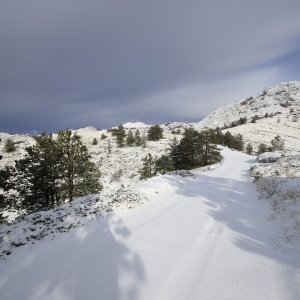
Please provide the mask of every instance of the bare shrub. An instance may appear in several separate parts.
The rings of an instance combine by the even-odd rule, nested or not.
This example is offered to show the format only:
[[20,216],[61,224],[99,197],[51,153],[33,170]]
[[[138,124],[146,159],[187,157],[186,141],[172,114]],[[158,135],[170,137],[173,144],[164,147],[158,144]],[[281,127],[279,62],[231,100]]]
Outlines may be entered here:
[[118,170],[111,175],[111,182],[119,182],[121,177],[122,177],[123,173],[122,169],[120,169]]
[[270,198],[281,191],[281,187],[282,185],[280,179],[276,177],[267,177],[263,178],[259,178],[257,181],[257,189],[261,196],[265,198]]

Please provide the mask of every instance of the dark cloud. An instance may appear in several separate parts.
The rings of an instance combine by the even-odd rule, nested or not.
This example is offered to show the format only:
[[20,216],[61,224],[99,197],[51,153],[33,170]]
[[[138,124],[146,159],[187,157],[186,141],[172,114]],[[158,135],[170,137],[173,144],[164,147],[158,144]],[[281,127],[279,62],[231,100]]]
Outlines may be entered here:
[[241,1],[237,0],[222,1],[170,0],[160,1],[122,0],[2,0],[0,6],[0,130],[7,131],[57,130],[63,128],[89,125],[107,127],[126,121],[163,122],[173,120],[197,120],[213,109],[227,102],[249,95],[279,81],[299,79],[299,69],[292,66],[299,64],[300,2],[292,0]]

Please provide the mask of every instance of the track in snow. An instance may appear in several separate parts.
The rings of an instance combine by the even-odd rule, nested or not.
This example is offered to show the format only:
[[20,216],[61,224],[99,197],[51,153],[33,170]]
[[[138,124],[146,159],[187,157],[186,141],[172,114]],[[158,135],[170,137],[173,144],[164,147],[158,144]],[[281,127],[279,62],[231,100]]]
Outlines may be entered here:
[[274,236],[274,224],[267,221],[268,208],[263,202],[258,200],[255,189],[248,175],[251,160],[250,156],[224,149],[223,153],[225,160],[218,169],[204,174],[199,174],[196,179],[183,178],[179,176],[162,176],[140,185],[139,189],[154,195],[151,202],[125,214],[106,219],[60,236],[55,241],[45,240],[41,242],[32,249],[24,248],[11,261],[1,266],[0,289],[1,299],[63,299],[99,299],[108,300],[129,299],[133,300],[152,299],[157,300],[198,299],[300,299],[299,279],[300,279],[299,259],[280,252],[276,248],[272,240]]

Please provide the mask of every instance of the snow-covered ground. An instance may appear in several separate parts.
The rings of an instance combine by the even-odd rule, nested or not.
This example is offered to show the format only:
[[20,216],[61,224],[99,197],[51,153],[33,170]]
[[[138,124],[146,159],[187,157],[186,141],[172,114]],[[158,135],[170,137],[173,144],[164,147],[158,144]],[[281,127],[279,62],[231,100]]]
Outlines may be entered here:
[[292,121],[289,115],[282,114],[280,117],[266,118],[259,120],[255,123],[249,123],[235,127],[223,130],[223,134],[228,131],[235,135],[240,134],[244,137],[245,144],[250,143],[253,147],[256,152],[259,146],[262,142],[268,146],[271,146],[271,142],[278,134],[284,141],[284,152],[291,155],[295,154],[300,153],[300,119],[296,122]]
[[[123,194],[124,188],[130,190],[130,186],[138,182],[140,177],[139,170],[142,166],[142,160],[149,152],[155,157],[159,157],[165,154],[169,151],[171,141],[174,137],[181,138],[182,134],[171,134],[172,129],[178,130],[182,133],[188,125],[183,123],[171,123],[173,124],[162,125],[164,138],[158,141],[147,141],[146,147],[127,147],[121,148],[117,147],[116,140],[108,130],[104,129],[103,130],[92,127],[86,127],[71,131],[81,136],[83,142],[87,147],[93,161],[99,169],[101,173],[101,177],[100,181],[103,186],[102,196],[109,201],[113,200],[118,195]],[[11,135],[4,133],[0,133],[0,155],[3,155],[3,159],[0,162],[0,169],[6,165],[13,165],[15,161],[22,158],[26,153],[25,148],[35,143],[34,138],[28,135]],[[141,136],[146,135],[150,125],[139,122],[137,123],[128,123],[124,124],[127,134],[130,128],[135,135],[136,130],[139,130]],[[17,150],[11,153],[5,153],[3,149],[5,142],[9,137],[15,142]],[[13,211],[8,214],[10,219],[19,215]],[[125,201],[119,201],[126,207],[133,205]],[[94,138],[98,140],[98,144],[93,145]],[[54,138],[57,136],[54,133]]]
[[75,299],[128,299],[132,300],[155,299],[252,299],[300,299],[300,277],[299,240],[288,244],[283,240],[277,239],[280,226],[274,218],[270,218],[272,211],[267,202],[258,199],[255,185],[250,177],[248,171],[255,158],[235,151],[223,149],[224,160],[219,167],[206,173],[197,173],[192,177],[184,177],[177,175],[164,175],[135,185],[134,190],[150,200],[145,204],[130,211],[124,211],[114,216],[108,216],[66,233],[57,234],[54,242],[49,238],[39,241],[31,248],[26,246],[21,247],[6,260],[0,262],[0,291],[1,299],[56,299],[66,300]]
[[[255,96],[228,104],[211,113],[199,123],[195,124],[195,128],[200,129],[204,127],[208,127],[213,128],[218,127],[222,128],[225,126],[230,128],[222,130],[224,134],[228,130],[233,134],[242,134],[246,143],[251,143],[256,151],[260,143],[264,143],[270,146],[270,142],[276,135],[280,135],[285,142],[285,152],[292,154],[300,153],[300,81],[293,81],[291,82],[286,82],[276,85],[265,90]],[[232,127],[232,122],[238,122],[241,118],[245,118],[245,124]],[[255,123],[251,123],[252,119],[256,116],[260,118]]]
[[213,112],[203,119],[198,125],[201,127],[205,127],[205,126],[213,128],[218,127],[222,128],[225,125],[230,127],[232,123],[237,121],[241,118],[247,117],[246,123],[250,123],[252,118],[256,116],[261,118],[265,118],[265,114],[272,115],[280,118],[281,114],[289,115],[292,120],[293,116],[297,121],[300,116],[300,81],[293,81],[289,82],[284,82],[266,89],[255,96],[229,103]]

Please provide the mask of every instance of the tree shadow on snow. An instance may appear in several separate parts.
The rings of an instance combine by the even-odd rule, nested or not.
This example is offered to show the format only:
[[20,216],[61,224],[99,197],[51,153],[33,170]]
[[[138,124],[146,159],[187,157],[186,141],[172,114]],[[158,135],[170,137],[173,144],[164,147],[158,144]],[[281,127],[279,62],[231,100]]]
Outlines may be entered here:
[[121,220],[107,217],[98,222],[88,224],[69,233],[57,237],[54,242],[42,241],[36,245],[32,251],[28,251],[21,257],[16,257],[11,269],[4,275],[0,284],[1,299],[19,299],[68,300],[97,299],[110,300],[126,299],[137,300],[140,286],[142,285],[145,276],[142,262],[138,255],[131,250],[124,242],[130,233]]
[[235,237],[232,242],[238,247],[248,252],[252,252],[258,254],[294,267],[300,267],[300,260],[295,264],[295,260],[279,251],[274,240],[276,233],[276,223],[267,220],[268,215],[271,213],[271,209],[266,202],[258,199],[255,183],[251,183],[248,172],[244,171],[241,176],[240,180],[221,177],[214,177],[207,175],[197,175],[197,179],[179,178],[174,181],[169,183],[176,185],[177,193],[196,201],[204,201],[208,210],[207,213],[223,225],[228,227],[231,231],[235,232]]

